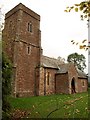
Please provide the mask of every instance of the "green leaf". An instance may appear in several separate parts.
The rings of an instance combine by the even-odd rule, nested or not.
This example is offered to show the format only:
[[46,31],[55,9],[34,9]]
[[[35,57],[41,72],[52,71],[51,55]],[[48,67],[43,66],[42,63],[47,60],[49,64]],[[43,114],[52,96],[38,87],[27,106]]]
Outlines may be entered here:
[[83,7],[78,8],[80,9],[81,12],[83,9]]
[[67,10],[69,7],[66,7]]
[[88,14],[88,17],[90,17],[90,14]]
[[69,12],[66,10],[64,10],[64,12]]
[[75,8],[75,12],[78,12],[78,8]]
[[75,4],[75,6],[79,6],[81,4]]
[[73,6],[69,8],[73,9],[75,7]]
[[84,18],[87,18],[87,15],[85,15]]

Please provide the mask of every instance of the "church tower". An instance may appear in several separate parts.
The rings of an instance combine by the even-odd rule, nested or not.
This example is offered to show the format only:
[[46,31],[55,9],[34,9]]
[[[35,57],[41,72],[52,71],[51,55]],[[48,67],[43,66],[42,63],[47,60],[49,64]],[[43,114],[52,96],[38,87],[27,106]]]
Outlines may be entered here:
[[[19,4],[7,13],[6,12],[5,21],[5,27],[3,31],[4,50],[6,52],[10,59],[13,65],[13,80],[12,84],[13,88],[13,93],[14,95],[19,97],[26,96],[31,96],[38,95],[39,93],[39,68],[37,71],[37,66],[40,66],[41,50],[41,41],[40,22],[40,16],[36,13],[31,10],[22,4],[21,3]],[[38,77],[36,79],[36,73]]]

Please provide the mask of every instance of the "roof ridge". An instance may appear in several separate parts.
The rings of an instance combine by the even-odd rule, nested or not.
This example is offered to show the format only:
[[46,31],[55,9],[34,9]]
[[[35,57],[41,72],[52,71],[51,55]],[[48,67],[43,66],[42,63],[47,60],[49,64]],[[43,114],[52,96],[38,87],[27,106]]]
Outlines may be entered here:
[[60,69],[59,64],[62,64],[64,62],[62,60],[58,60],[57,58],[48,57],[48,56],[43,55],[40,57],[42,57],[41,61],[44,66],[46,67],[50,67]]

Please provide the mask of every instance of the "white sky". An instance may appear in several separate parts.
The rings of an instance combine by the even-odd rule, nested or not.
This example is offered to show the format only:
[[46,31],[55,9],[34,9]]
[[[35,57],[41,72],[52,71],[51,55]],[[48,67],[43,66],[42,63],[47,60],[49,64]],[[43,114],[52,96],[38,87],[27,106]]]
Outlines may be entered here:
[[79,47],[75,45],[72,45],[70,41],[73,40],[80,41],[80,42],[85,39],[88,39],[88,31],[87,26],[85,20],[84,22],[80,20],[80,14],[78,13],[73,12],[73,11],[69,13],[65,13],[64,11],[67,6],[71,6],[76,3],[81,1],[83,0],[77,0],[79,1],[73,0],[0,0],[1,5],[0,8],[2,5],[2,12],[6,13],[7,12],[19,3],[23,3],[23,4],[37,13],[41,16],[41,22],[40,26],[41,32],[41,41],[44,55],[57,58],[59,56],[64,58],[67,59],[67,56],[72,53],[77,52],[80,54],[84,54],[87,59],[88,57],[88,53],[83,50],[79,50]]

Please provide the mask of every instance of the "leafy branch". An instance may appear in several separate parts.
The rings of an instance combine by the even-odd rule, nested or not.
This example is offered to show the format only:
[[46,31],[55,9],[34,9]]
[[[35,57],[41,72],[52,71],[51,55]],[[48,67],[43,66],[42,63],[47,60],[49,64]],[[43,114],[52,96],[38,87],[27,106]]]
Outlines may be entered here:
[[[67,9],[63,11],[67,12],[71,12],[73,10],[76,12],[80,12],[80,16],[81,20],[87,20],[87,24],[89,28],[90,14],[90,0],[86,0],[86,1],[81,2],[78,4],[74,4],[73,6],[69,7],[69,6],[65,8]],[[85,41],[84,39],[80,45],[79,44],[79,42],[74,41],[76,40],[71,40],[72,44],[77,45],[79,45],[79,47],[80,49],[84,49],[86,52],[90,47],[90,42],[89,40],[87,45],[86,43],[87,41],[85,38]]]
[[81,20],[87,19],[88,23],[89,22],[90,12],[90,0],[86,0],[88,1],[84,1],[78,4],[74,4],[74,5],[70,7],[66,7],[65,13],[66,12],[71,12],[71,10],[75,10],[75,12],[81,11],[81,16],[80,14]]
[[[71,43],[74,45],[78,45],[80,49],[84,49],[86,52],[90,47],[90,41],[89,41],[86,39],[84,39],[80,45],[80,43],[75,41],[76,40],[71,40]],[[88,42],[87,43],[87,41],[88,41]]]

